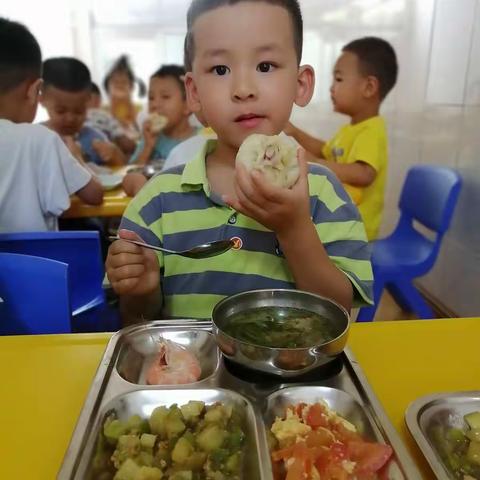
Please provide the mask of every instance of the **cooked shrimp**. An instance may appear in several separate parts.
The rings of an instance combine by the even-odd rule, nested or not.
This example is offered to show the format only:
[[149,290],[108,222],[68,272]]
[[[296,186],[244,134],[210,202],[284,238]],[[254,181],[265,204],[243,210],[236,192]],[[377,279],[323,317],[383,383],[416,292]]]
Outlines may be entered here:
[[200,378],[201,372],[201,368],[197,359],[192,353],[182,346],[172,341],[164,340],[159,343],[159,352],[153,363],[148,370],[146,379],[148,384],[152,385],[156,384],[161,385],[173,385],[191,383],[196,381]]

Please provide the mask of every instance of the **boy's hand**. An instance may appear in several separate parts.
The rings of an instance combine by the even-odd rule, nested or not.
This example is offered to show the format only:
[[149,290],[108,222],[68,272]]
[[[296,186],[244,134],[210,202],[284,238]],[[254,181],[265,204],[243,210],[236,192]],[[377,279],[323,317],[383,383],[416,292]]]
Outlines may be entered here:
[[[158,288],[160,281],[160,276],[158,260],[156,254],[152,251],[130,243],[120,240],[116,240],[109,248],[106,264],[106,269],[107,275],[115,292],[120,295],[142,296],[147,295],[153,292]],[[136,233],[128,230],[120,230],[118,235],[122,238],[144,242]]]
[[153,132],[151,126],[151,122],[147,119],[143,124],[142,131],[145,144],[145,146],[151,149],[153,149],[160,135],[161,131],[159,132]]
[[277,234],[282,235],[295,230],[310,221],[310,209],[308,179],[308,164],[305,159],[305,151],[299,147],[297,152],[300,172],[298,182],[290,189],[282,188],[271,185],[265,180],[260,172],[256,171],[249,173],[241,164],[236,167],[235,189],[237,195],[236,199],[224,195],[224,201],[236,210],[254,219]]
[[117,147],[112,143],[104,141],[99,140],[95,140],[91,143],[94,150],[105,163],[108,164],[113,162],[115,158],[115,152]]

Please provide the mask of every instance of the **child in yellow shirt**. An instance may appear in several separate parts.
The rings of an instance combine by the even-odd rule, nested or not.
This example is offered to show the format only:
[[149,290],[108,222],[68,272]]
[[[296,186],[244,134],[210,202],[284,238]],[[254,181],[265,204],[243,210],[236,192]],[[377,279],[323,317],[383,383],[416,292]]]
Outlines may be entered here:
[[379,114],[381,103],[396,83],[398,68],[395,51],[389,43],[382,39],[374,37],[365,37],[351,42],[344,46],[334,68],[332,84],[330,90],[334,111],[347,115],[351,118],[351,122],[340,129],[330,141],[326,142],[312,137],[290,123],[285,132],[293,137],[314,157],[313,161],[324,164],[334,172],[341,182],[363,189],[359,207],[365,226],[368,239],[373,240],[377,237],[382,217],[388,158],[388,145],[385,121]]

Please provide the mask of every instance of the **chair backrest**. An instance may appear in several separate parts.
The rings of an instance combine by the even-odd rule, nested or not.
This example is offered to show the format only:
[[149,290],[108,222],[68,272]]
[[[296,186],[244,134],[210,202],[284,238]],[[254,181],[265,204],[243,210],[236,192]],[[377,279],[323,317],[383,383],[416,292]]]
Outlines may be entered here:
[[461,177],[455,170],[446,167],[427,165],[413,166],[408,172],[400,197],[399,204],[403,219],[401,223],[405,223],[405,215],[410,221],[415,220],[442,236],[448,230],[461,188]]
[[105,297],[102,287],[104,272],[101,253],[100,241],[98,232],[86,232],[64,231],[62,232],[45,232],[0,234],[0,252],[18,253],[52,259],[69,265],[69,282],[71,290],[70,294],[72,310],[75,315],[82,311],[105,302]]
[[5,253],[0,253],[0,335],[67,333],[71,332],[70,320],[71,312],[68,283],[68,264],[33,256]]

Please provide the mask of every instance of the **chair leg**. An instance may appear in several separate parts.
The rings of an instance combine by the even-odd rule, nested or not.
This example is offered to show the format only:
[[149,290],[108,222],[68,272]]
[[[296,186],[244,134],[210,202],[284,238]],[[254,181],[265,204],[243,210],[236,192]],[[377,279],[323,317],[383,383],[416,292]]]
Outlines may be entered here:
[[374,305],[369,307],[365,307],[361,308],[358,314],[356,322],[372,322],[374,317],[380,301],[384,287],[384,281],[376,277],[374,282],[373,295]]
[[421,319],[430,319],[435,318],[434,312],[429,306],[419,292],[413,285],[411,281],[403,280],[387,285],[386,287],[395,299],[402,307],[407,306],[408,310],[416,314]]

